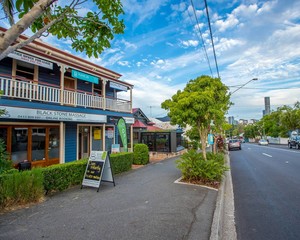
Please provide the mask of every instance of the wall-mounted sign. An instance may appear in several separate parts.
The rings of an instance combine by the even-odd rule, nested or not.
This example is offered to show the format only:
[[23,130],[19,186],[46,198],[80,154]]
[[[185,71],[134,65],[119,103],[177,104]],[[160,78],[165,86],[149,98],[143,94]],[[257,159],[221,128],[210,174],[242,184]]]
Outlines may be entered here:
[[56,111],[51,110],[35,109],[24,108],[12,107],[5,107],[1,106],[0,109],[4,110],[5,114],[0,116],[0,118],[11,119],[43,120],[56,121],[66,121],[83,122],[106,123],[107,121],[107,115],[90,114],[74,112]]
[[110,81],[109,83],[111,88],[120,90],[125,91],[127,91],[128,90],[127,86],[122,85],[118,83],[112,82]]
[[46,68],[51,69],[53,69],[53,63],[46,60],[45,60],[35,57],[19,52],[15,51],[13,52],[8,54],[8,58],[9,57],[19,60],[36,65]]
[[101,140],[101,129],[94,129],[94,139],[97,140]]
[[125,119],[126,124],[134,124],[135,120],[134,118],[128,117],[123,117],[124,121]]
[[106,128],[106,132],[105,133],[106,137],[111,139],[114,138],[114,128],[112,127],[110,128]]
[[86,73],[82,72],[72,69],[71,74],[72,77],[75,78],[90,82],[98,84],[99,82],[99,78]]
[[84,186],[96,187],[98,188],[97,193],[99,189],[101,181],[111,182],[115,185],[111,167],[108,153],[105,151],[91,151],[91,152],[86,168],[81,188]]

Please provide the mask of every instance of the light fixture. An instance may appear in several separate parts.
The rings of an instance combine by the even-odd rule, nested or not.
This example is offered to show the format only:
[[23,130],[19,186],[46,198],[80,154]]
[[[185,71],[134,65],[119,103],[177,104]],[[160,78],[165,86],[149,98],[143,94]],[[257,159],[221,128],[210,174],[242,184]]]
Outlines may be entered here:
[[252,81],[254,81],[258,80],[258,78],[254,78],[250,80],[238,88],[229,95],[231,95],[243,87],[247,84]]

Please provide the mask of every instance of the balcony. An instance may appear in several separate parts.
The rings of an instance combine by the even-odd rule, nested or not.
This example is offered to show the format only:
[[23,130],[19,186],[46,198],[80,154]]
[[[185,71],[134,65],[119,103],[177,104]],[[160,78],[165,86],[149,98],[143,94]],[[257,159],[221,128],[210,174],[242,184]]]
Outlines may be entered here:
[[35,101],[49,103],[56,103],[60,105],[65,105],[77,107],[77,106],[87,108],[106,110],[121,112],[131,113],[131,102],[126,100],[109,98],[105,98],[101,96],[96,96],[91,93],[84,92],[73,90],[75,91],[67,90],[63,90],[57,87],[51,86],[44,84],[39,84],[34,82],[28,81],[15,80],[13,79],[0,77],[0,88],[2,97],[6,97],[25,100],[31,101]]

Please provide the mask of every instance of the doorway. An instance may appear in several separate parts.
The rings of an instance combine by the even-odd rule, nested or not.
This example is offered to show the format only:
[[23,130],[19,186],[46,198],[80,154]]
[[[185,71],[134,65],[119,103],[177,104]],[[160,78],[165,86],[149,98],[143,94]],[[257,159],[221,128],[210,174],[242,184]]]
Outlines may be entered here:
[[90,140],[89,142],[90,136],[90,127],[88,126],[80,126],[79,129],[79,159],[86,158],[88,158],[90,153]]

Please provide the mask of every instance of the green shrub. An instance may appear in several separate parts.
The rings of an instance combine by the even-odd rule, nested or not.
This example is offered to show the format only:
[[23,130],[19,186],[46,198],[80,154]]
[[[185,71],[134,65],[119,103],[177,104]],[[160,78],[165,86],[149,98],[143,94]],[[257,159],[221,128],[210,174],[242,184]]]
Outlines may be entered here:
[[134,147],[134,151],[133,164],[144,165],[148,163],[149,163],[149,153],[148,146],[145,144],[135,144]]
[[116,153],[110,154],[110,158],[111,166],[113,174],[116,174],[130,170],[132,166],[133,160],[133,153],[131,152],[123,152],[119,153]]
[[13,164],[11,160],[9,160],[9,154],[7,153],[5,144],[4,140],[0,138],[0,174],[3,173],[8,170],[13,168]]
[[207,160],[205,161],[201,153],[197,153],[195,150],[191,150],[184,154],[183,154],[179,160],[177,160],[177,166],[181,171],[184,179],[190,181],[200,181],[206,183],[208,182],[221,181],[225,171],[228,169],[224,164],[224,155],[219,153],[220,154],[207,153]]
[[42,169],[44,177],[44,187],[47,194],[50,191],[61,191],[66,189],[74,185],[78,185],[82,182],[87,163],[87,159],[82,159],[82,160],[61,164],[52,165],[48,167]]
[[34,169],[30,171],[24,171],[20,172],[16,171],[11,171],[13,172],[0,175],[0,208],[3,209],[3,208],[18,205],[39,201],[43,197],[44,193],[43,182],[43,175],[41,169]]

